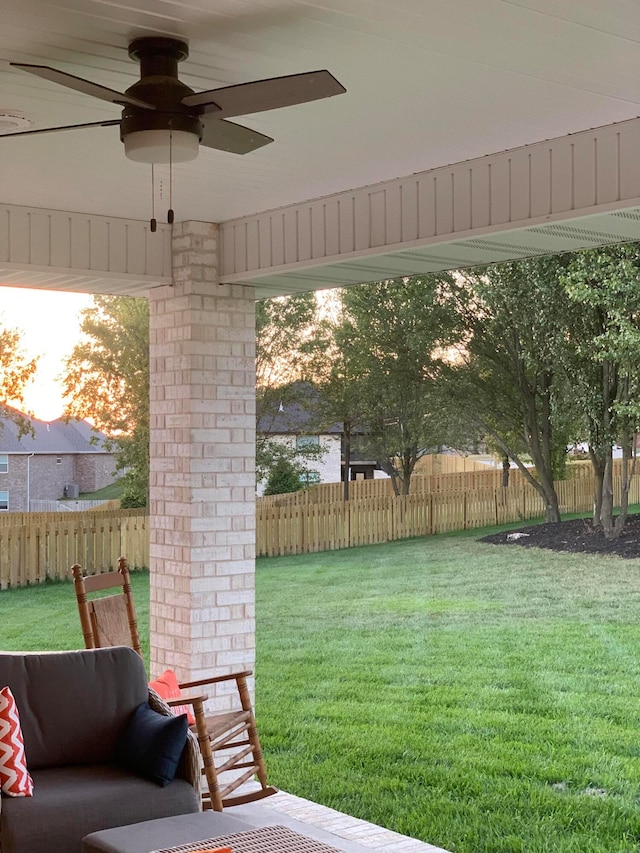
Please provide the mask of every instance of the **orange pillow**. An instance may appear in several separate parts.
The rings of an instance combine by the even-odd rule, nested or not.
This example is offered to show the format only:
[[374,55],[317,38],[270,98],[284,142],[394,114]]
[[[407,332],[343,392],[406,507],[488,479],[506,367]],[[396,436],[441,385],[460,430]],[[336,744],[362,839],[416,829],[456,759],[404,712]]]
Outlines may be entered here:
[[[171,670],[167,670],[154,681],[149,682],[149,686],[164,700],[182,698],[182,694],[175,673]],[[195,718],[189,705],[180,705],[178,706],[172,706],[171,710],[175,715],[186,714],[189,725],[195,725]]]
[[191,853],[232,853],[231,848],[229,847],[207,847],[207,850],[192,850]]
[[16,702],[14,697],[9,687],[4,687],[0,692],[0,791],[4,794],[14,797],[29,797],[33,795],[33,781],[27,769],[23,739]]
[[224,847],[220,848],[213,848],[201,849],[190,852],[192,853],[232,853],[232,849],[229,847]]

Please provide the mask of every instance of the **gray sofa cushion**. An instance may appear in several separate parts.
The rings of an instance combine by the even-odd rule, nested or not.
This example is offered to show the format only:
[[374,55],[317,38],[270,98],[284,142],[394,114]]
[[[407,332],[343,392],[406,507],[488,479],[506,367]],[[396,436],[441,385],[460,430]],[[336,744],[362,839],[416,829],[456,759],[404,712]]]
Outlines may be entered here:
[[29,772],[39,768],[77,764],[100,764],[114,760],[116,744],[135,708],[148,698],[147,678],[143,662],[133,650],[125,647],[32,654],[0,652],[0,687],[8,685],[14,694],[19,712]]
[[0,816],[0,835],[3,853],[32,853],[45,850],[49,853],[81,853],[83,836],[102,829],[198,811],[199,805],[194,789],[187,781],[176,779],[164,788],[135,776],[113,765],[97,765],[43,769],[34,772],[34,798],[3,798]]

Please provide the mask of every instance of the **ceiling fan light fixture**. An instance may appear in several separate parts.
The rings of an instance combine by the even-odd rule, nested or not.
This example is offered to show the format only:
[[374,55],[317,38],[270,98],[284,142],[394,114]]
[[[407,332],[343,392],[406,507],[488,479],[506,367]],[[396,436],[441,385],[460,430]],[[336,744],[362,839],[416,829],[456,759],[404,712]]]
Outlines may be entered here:
[[23,116],[13,113],[2,111],[0,111],[0,135],[3,135],[27,130],[32,126],[32,122]]
[[171,131],[167,130],[154,129],[130,132],[124,138],[125,155],[133,161],[151,164],[163,164],[185,162],[195,159],[198,155],[199,147],[199,138],[198,134],[177,130]]

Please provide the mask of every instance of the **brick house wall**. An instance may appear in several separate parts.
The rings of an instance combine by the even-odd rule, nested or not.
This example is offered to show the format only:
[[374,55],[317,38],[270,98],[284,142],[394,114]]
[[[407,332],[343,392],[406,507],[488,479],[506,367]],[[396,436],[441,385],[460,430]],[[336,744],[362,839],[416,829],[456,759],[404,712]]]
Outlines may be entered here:
[[81,492],[92,492],[111,484],[117,479],[115,471],[115,461],[113,455],[108,453],[94,454],[77,454],[74,459],[75,475],[69,482],[77,483]]
[[[0,492],[9,492],[9,512],[28,512],[27,500],[56,500],[62,497],[65,485],[74,483],[78,485],[80,492],[94,491],[112,483],[116,478],[114,473],[115,465],[113,455],[104,453],[60,454],[28,454],[8,453],[8,471],[0,474]],[[27,488],[27,474],[29,479],[29,488]]]

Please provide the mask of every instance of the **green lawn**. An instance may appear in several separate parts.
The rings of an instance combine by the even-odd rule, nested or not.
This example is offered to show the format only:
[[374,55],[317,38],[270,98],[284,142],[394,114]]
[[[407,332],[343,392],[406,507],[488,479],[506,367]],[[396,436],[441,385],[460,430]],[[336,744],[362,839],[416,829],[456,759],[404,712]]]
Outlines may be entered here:
[[[257,574],[257,711],[271,781],[284,789],[460,853],[575,853],[640,851],[640,562],[477,544],[477,533],[440,536],[309,556],[259,560]],[[80,637],[71,585],[52,585],[0,594],[0,645],[7,648],[78,646]],[[142,623],[146,623],[145,573],[133,575]]]

